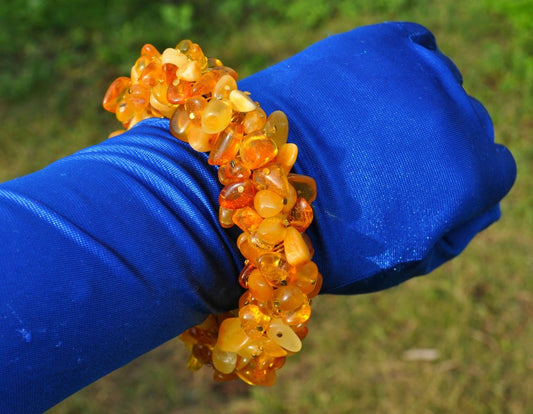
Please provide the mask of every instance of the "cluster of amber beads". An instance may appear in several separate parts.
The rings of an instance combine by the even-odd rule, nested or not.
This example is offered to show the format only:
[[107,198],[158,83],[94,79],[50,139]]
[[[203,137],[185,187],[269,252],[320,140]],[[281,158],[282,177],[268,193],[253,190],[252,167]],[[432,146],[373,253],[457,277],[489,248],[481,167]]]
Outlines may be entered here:
[[110,86],[103,100],[103,107],[114,114],[127,130],[149,116],[170,118],[169,128],[173,136],[188,143],[196,151],[209,152],[208,163],[218,166],[218,178],[223,187],[219,196],[219,223],[226,228],[237,225],[242,231],[236,243],[245,260],[243,269],[238,277],[240,285],[245,289],[237,310],[221,315],[211,315],[203,323],[184,332],[180,337],[191,352],[188,367],[194,371],[207,364],[214,368],[214,378],[219,381],[240,378],[251,385],[274,385],[277,369],[284,365],[286,357],[300,351],[311,313],[310,300],[320,292],[322,277],[312,259],[313,249],[309,239],[304,233],[313,220],[312,202],[316,197],[316,183],[311,177],[290,173],[299,151],[295,144],[287,143],[288,121],[283,111],[275,111],[268,116],[261,107],[236,86],[237,73],[217,59],[206,58],[200,47],[189,40],[183,40],[174,48],[165,49],[161,54],[152,44],[143,46],[140,56],[132,67],[130,77],[119,77]]

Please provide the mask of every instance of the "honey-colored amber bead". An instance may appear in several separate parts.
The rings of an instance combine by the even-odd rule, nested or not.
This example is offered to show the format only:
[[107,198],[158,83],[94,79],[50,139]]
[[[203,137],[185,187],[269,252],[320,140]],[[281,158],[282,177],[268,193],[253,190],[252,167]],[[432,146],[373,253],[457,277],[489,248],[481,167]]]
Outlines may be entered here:
[[287,117],[284,112],[278,110],[271,113],[268,117],[266,123],[264,127],[266,135],[274,141],[278,147],[280,147],[287,142],[288,134],[288,130],[289,126]]
[[184,108],[189,114],[189,118],[199,124],[202,114],[206,107],[208,102],[203,96],[199,95],[194,95],[189,98],[185,101]]
[[212,150],[213,141],[216,139],[217,134],[207,134],[200,125],[196,124],[193,121],[187,131],[188,137],[188,142],[191,147],[196,151],[201,152],[207,152]]
[[184,54],[186,54],[189,50],[192,47],[193,43],[190,39],[183,39],[176,45],[175,49],[179,51]]
[[188,142],[188,130],[191,124],[188,112],[182,108],[178,108],[174,113],[171,118],[169,124],[169,128],[172,135],[177,138],[184,142]]
[[262,302],[266,302],[270,300],[272,296],[273,292],[273,288],[258,269],[254,268],[254,270],[250,273],[248,277],[247,286],[253,298],[257,300]]
[[260,190],[255,194],[254,199],[254,207],[259,214],[260,215],[265,218],[271,217],[277,215],[283,209],[284,205],[284,199],[278,194],[272,191],[268,190]]
[[248,94],[237,89],[235,89],[230,92],[229,96],[229,100],[232,104],[234,110],[245,113],[254,110],[257,106],[249,96]]
[[290,352],[299,352],[302,347],[302,343],[300,339],[290,327],[284,323],[282,319],[278,318],[274,318],[271,322],[267,331],[267,336],[279,345],[285,349]]
[[201,118],[202,126],[207,133],[218,133],[225,129],[230,124],[232,113],[231,105],[225,100],[212,99],[205,108]]
[[218,176],[219,182],[223,185],[227,185],[233,182],[246,180],[246,179],[250,178],[251,170],[245,166],[238,159],[234,159],[229,162],[225,164],[220,166],[218,172]]
[[273,386],[276,381],[276,370],[272,369],[253,369],[250,365],[257,363],[257,359],[252,359],[248,365],[242,369],[236,372],[237,374],[242,380],[250,385]]
[[304,340],[307,335],[309,330],[307,326],[307,321],[290,327],[292,328],[292,329],[295,333],[300,339],[300,340]]
[[298,148],[295,144],[291,143],[284,143],[279,149],[278,154],[275,160],[280,164],[284,171],[288,174],[293,167],[296,161],[298,154]]
[[207,59],[200,46],[196,43],[192,43],[186,52],[184,52],[187,57],[191,60],[197,62],[202,70],[206,68],[207,66]]
[[244,128],[244,131],[247,135],[260,130],[264,127],[267,117],[265,111],[260,107],[256,107],[253,111],[247,112],[243,119],[242,123]]
[[[287,351],[283,348],[277,343],[268,337],[264,336],[260,338],[260,345],[264,353],[276,359],[287,356]],[[284,361],[275,360],[277,361],[269,367],[272,369],[277,369],[281,367]]]
[[271,317],[264,313],[259,306],[253,304],[249,304],[239,309],[239,316],[241,323],[242,328],[249,337],[253,339],[263,335],[266,331],[270,323]]
[[217,58],[213,57],[208,57],[207,63],[207,67],[211,69],[215,67],[222,66],[223,66],[223,64],[221,60]]
[[261,167],[269,163],[277,154],[277,147],[275,143],[263,133],[254,133],[246,136],[244,139],[240,149],[240,154],[242,162],[249,168],[253,170]]
[[232,183],[225,186],[220,193],[219,198],[219,202],[220,206],[230,209],[238,209],[252,204],[255,192],[255,188],[250,180]]
[[310,298],[311,299],[315,297],[320,293],[323,283],[323,277],[320,272],[319,272],[317,276],[317,280],[314,287],[313,291],[306,295]]
[[241,271],[238,278],[239,283],[244,289],[248,289],[248,283],[250,274],[255,270],[256,270],[256,267],[252,264],[248,262],[245,265]]
[[274,252],[267,252],[259,257],[257,260],[257,267],[265,278],[272,286],[277,288],[288,285],[291,281],[294,275],[294,268],[290,265],[282,254]]
[[263,219],[253,208],[246,206],[235,211],[235,212],[232,218],[234,224],[238,226],[242,231],[249,233],[254,232],[261,223]]
[[149,89],[139,84],[135,84],[130,87],[128,92],[125,96],[125,102],[132,107],[135,112],[141,112],[146,108],[149,103],[150,93]]
[[192,94],[192,83],[184,80],[179,80],[179,82],[175,81],[168,86],[167,93],[167,99],[170,104],[185,104],[186,100],[190,98]]
[[290,188],[287,175],[279,164],[270,164],[253,172],[253,183],[257,190],[269,190],[277,193],[283,198],[288,197]]
[[140,56],[132,67],[130,72],[131,82],[133,83],[137,83],[144,69],[148,66],[152,59],[146,56]]
[[236,71],[233,69],[227,66],[221,65],[223,66],[218,66],[213,68],[212,70],[217,71],[218,71],[222,74],[227,74],[231,76],[236,80],[238,79],[238,75]]
[[306,322],[310,318],[311,310],[308,297],[294,285],[285,286],[275,290],[272,296],[272,301],[274,308],[285,323],[289,325],[295,325]]
[[[171,118],[175,110],[175,108],[169,105],[167,100],[165,102],[158,100],[158,96],[162,99],[166,98],[157,92],[157,89],[161,89],[161,92],[166,92],[166,85],[162,83],[157,85],[152,89],[152,93],[150,96],[150,105],[156,110],[163,116],[167,118]],[[157,88],[159,85],[162,88]]]
[[287,219],[291,226],[295,228],[300,232],[304,232],[309,226],[313,220],[313,210],[311,206],[307,200],[303,197],[299,197],[296,201],[294,206],[288,215]]
[[218,74],[219,78],[213,89],[213,96],[217,99],[224,99],[229,100],[229,96],[232,91],[237,89],[237,84],[234,77],[228,74],[224,74],[220,76],[223,72],[216,70],[212,71]]
[[305,198],[309,203],[313,202],[316,198],[317,192],[316,184],[315,180],[311,177],[305,175],[295,174],[289,174],[288,177],[289,183],[294,186],[299,197]]
[[121,122],[124,125],[128,124],[131,119],[134,115],[134,110],[132,106],[127,104],[125,100],[122,100],[117,107],[115,112],[117,120]]
[[218,333],[218,339],[215,345],[220,349],[227,352],[238,352],[249,340],[249,338],[242,328],[240,318],[236,317],[232,317],[224,320],[220,325]]
[[263,243],[267,245],[274,246],[280,243],[284,240],[286,231],[285,218],[279,214],[272,217],[266,218],[260,223],[255,232],[255,236],[259,238]]
[[293,280],[291,284],[299,288],[305,295],[312,293],[315,289],[318,282],[319,284],[319,274],[317,266],[313,261],[310,261],[296,268],[296,276]]
[[211,165],[221,165],[229,163],[233,159],[234,159],[238,152],[240,143],[243,137],[243,129],[242,125],[231,124],[221,132],[214,143],[207,162]]
[[258,258],[267,252],[265,249],[259,247],[251,241],[250,236],[246,233],[241,233],[237,240],[237,246],[242,255],[251,262],[255,265],[257,262]]
[[237,360],[237,354],[233,352],[229,352],[221,350],[220,348],[215,346],[212,352],[212,362],[214,367],[219,371],[225,374],[229,374],[233,372],[235,368]]
[[157,60],[152,60],[145,68],[142,72],[140,76],[139,81],[147,87],[152,87],[156,85],[159,81],[163,81],[163,77],[162,66],[161,61]]
[[285,199],[285,203],[284,207],[282,211],[283,214],[287,214],[291,211],[295,204],[297,199],[297,193],[295,189],[292,185],[289,184],[288,187],[289,188],[287,197]]
[[299,266],[304,264],[311,260],[311,255],[308,248],[306,243],[300,232],[293,227],[288,227],[286,230],[284,242],[284,250],[286,257],[288,263],[294,266]]
[[209,346],[205,344],[201,343],[196,343],[195,345],[194,343],[192,350],[192,354],[203,364],[207,364],[211,362],[212,356],[212,348]]
[[219,207],[219,222],[223,228],[229,228],[233,226],[234,224],[233,219],[233,215],[235,211],[235,210],[223,208],[224,207]]

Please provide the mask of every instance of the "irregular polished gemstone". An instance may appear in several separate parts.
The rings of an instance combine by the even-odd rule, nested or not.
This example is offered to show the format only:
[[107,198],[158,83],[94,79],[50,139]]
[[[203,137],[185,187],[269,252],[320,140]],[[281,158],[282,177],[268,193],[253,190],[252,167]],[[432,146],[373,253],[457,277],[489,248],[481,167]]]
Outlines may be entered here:
[[103,108],[110,112],[115,113],[119,102],[123,99],[124,95],[130,86],[131,84],[130,78],[124,77],[120,77],[115,79],[108,88],[104,96],[103,101]]
[[219,196],[219,202],[220,206],[230,209],[239,209],[251,205],[253,202],[253,198],[255,193],[255,189],[250,179],[242,182],[236,182],[226,185],[222,190]]
[[239,316],[241,323],[242,328],[249,337],[253,339],[263,335],[266,331],[270,324],[271,317],[263,312],[259,306],[253,304],[249,304],[239,309]]
[[271,113],[268,117],[266,123],[264,127],[266,135],[274,141],[278,147],[280,147],[287,142],[289,125],[287,117],[284,112],[278,110]]
[[302,347],[302,343],[300,339],[292,329],[287,325],[279,318],[274,318],[271,322],[267,331],[267,336],[279,345],[285,349],[290,352],[299,352]]
[[243,127],[239,124],[230,124],[221,132],[214,143],[207,162],[212,165],[221,165],[226,164],[235,158],[239,150],[239,146],[243,137]]
[[225,374],[229,374],[233,372],[235,368],[237,360],[237,354],[233,352],[229,352],[221,350],[220,348],[215,346],[212,352],[212,362],[214,367],[219,371]]
[[274,216],[281,212],[284,206],[284,200],[282,196],[273,191],[267,190],[259,190],[254,197],[254,208],[262,217],[266,218]]
[[265,112],[261,107],[256,107],[253,111],[247,112],[242,122],[244,129],[244,133],[249,134],[261,130],[265,125],[267,117]]
[[253,170],[263,166],[267,164],[277,156],[277,147],[275,143],[263,133],[254,133],[249,135],[245,136],[240,151],[241,160],[247,167]]
[[294,274],[294,269],[287,261],[282,254],[274,252],[269,252],[260,256],[257,260],[257,266],[267,281],[273,286],[278,288],[289,284]]
[[253,101],[247,94],[237,89],[235,89],[230,92],[229,96],[229,100],[232,104],[234,109],[239,112],[245,112],[243,113],[249,112],[256,109],[257,105]]
[[288,227],[285,234],[284,245],[284,249],[286,257],[288,263],[294,266],[299,266],[304,264],[311,260],[311,255],[308,248],[306,243],[303,237],[299,231],[293,227]]
[[311,177],[303,175],[297,174],[288,174],[288,181],[293,185],[296,190],[299,197],[304,197],[309,203],[313,202],[316,198],[317,193],[316,184],[315,180]]
[[272,296],[273,292],[273,288],[258,269],[254,269],[248,276],[248,281],[247,286],[252,296],[259,301],[266,302],[270,300]]
[[227,100],[212,99],[205,108],[202,115],[202,126],[207,133],[218,133],[225,129],[229,124],[231,120],[232,112],[231,106]]
[[298,154],[298,148],[295,144],[291,143],[284,143],[279,149],[278,154],[275,160],[280,164],[284,171],[288,174],[293,167],[296,161]]
[[251,174],[251,170],[245,166],[238,159],[234,159],[219,167],[218,174],[218,178],[221,184],[226,185],[238,181],[242,181],[249,178]]
[[246,206],[235,211],[235,213],[232,218],[234,224],[236,224],[239,228],[245,232],[250,233],[254,232],[261,223],[263,219],[252,207]]
[[237,89],[237,84],[234,77],[228,74],[222,74],[222,72],[217,70],[212,71],[218,74],[219,78],[213,89],[213,94],[214,98],[219,99],[224,99],[229,100],[229,96],[232,91]]
[[304,232],[309,226],[313,220],[313,210],[311,206],[307,200],[303,197],[299,197],[296,201],[294,206],[288,215],[287,219],[291,226],[295,228],[300,232]]

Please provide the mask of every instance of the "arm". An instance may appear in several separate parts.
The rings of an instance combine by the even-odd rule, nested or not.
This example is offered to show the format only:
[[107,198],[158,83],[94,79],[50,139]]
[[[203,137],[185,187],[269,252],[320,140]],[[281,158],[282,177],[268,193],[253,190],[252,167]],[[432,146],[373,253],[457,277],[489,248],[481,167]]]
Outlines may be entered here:
[[[0,278],[0,407],[6,411],[43,411],[84,386],[200,322],[205,316],[234,308],[240,293],[236,277],[242,264],[234,244],[235,233],[219,228],[216,211],[218,188],[215,170],[207,165],[206,158],[170,136],[166,120],[152,119],[135,126],[131,131],[63,159],[38,172],[0,185],[0,263],[2,271]],[[498,202],[512,186],[516,170],[510,152],[493,142],[491,121],[483,107],[463,91],[458,70],[439,52],[430,33],[418,25],[386,24],[365,27],[326,39],[290,59],[240,82],[239,89],[250,91],[267,113],[280,108],[290,117],[290,140],[301,148],[295,171],[316,177],[319,190],[313,226],[308,231],[316,250],[315,260],[324,276],[324,293],[362,293],[382,289],[427,272],[458,254],[476,234],[499,217]]]

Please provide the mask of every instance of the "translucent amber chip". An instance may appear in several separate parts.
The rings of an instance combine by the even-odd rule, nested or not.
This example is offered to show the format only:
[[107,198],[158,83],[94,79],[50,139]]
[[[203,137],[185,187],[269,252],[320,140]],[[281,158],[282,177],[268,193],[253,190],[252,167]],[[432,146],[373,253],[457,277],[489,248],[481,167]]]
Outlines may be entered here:
[[205,108],[201,118],[202,126],[207,133],[218,133],[225,129],[230,124],[232,113],[231,105],[225,100],[212,99]]
[[275,192],[268,190],[260,190],[255,194],[254,201],[254,208],[262,217],[266,218],[274,216],[281,212],[284,206],[284,199],[280,195]]
[[278,110],[271,113],[268,117],[266,123],[264,127],[266,135],[274,141],[279,148],[286,143],[288,136],[288,130],[289,126],[287,117],[284,112]]
[[239,146],[243,137],[243,129],[242,125],[230,124],[225,130],[220,133],[213,146],[208,159],[208,163],[212,165],[222,165],[228,163],[235,158],[239,150]]
[[118,105],[124,96],[125,93],[131,84],[130,78],[124,77],[120,77],[113,81],[107,90],[103,99],[103,108],[110,112],[115,113]]
[[295,174],[289,174],[288,181],[293,185],[297,192],[298,196],[306,199],[309,203],[313,202],[316,198],[317,192],[316,184],[315,180],[311,177],[303,175]]
[[241,182],[237,182],[229,184],[223,188],[219,196],[219,202],[220,206],[230,209],[237,209],[245,207],[252,204],[255,190],[250,180]]
[[300,232],[293,227],[288,227],[286,231],[284,242],[284,249],[286,257],[288,263],[294,266],[299,266],[304,264],[311,260],[311,255],[304,239]]
[[262,133],[257,133],[246,136],[244,139],[240,150],[241,161],[249,168],[253,170],[261,167],[269,163],[277,154],[277,146],[272,140]]

